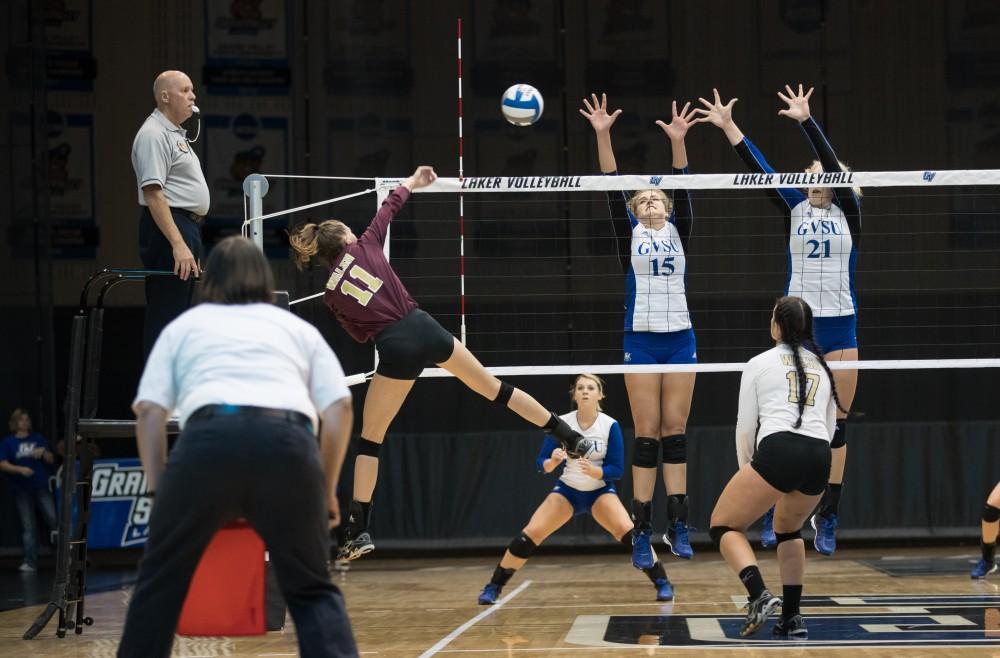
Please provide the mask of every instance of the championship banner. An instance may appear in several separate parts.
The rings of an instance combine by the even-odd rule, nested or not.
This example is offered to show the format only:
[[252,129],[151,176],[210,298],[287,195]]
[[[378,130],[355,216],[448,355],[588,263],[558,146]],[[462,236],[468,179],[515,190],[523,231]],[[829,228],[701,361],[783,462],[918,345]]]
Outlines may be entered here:
[[52,223],[52,256],[58,258],[91,259],[95,257],[99,236],[95,216],[93,167],[94,149],[94,115],[86,112],[62,112],[50,109],[48,113],[48,176],[49,210]]
[[287,94],[291,83],[288,46],[289,24],[285,0],[259,0],[253,1],[205,0],[206,65],[204,71],[204,81],[209,91],[215,94],[237,94],[250,95]]
[[148,536],[148,525],[153,499],[141,497],[147,490],[146,478],[138,458],[95,460],[92,475],[90,520],[88,529],[87,544],[89,549],[122,548],[144,545]]
[[93,24],[93,0],[61,0],[57,2],[47,2],[42,9],[45,15],[46,76],[49,89],[56,90],[92,91],[96,72],[96,61],[93,56],[92,40]]

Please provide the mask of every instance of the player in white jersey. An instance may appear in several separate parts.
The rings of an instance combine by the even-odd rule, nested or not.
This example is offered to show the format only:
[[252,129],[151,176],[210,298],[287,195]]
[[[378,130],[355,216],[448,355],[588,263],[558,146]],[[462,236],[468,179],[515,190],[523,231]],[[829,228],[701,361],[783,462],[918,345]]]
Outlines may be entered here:
[[[827,361],[858,360],[856,328],[855,268],[861,237],[861,189],[848,187],[830,188],[813,187],[806,190],[772,188],[768,194],[788,219],[785,227],[788,237],[788,271],[784,294],[801,296],[810,306],[814,314],[816,343]],[[817,532],[814,544],[819,552],[829,556],[835,551],[839,509],[846,455],[846,420],[856,392],[858,374],[856,370],[837,370],[834,376],[845,410],[838,413],[837,431],[832,443],[833,457],[830,480],[817,514],[811,521]],[[818,158],[806,171],[810,173],[847,171],[811,114],[808,101],[814,89],[804,92],[801,84],[797,91],[786,85],[785,92],[777,95],[788,107],[778,113],[798,122]],[[719,127],[749,168],[761,174],[774,171],[754,144],[745,136],[732,119],[732,108],[737,99],[722,104],[717,90],[713,90],[715,103],[700,99],[707,108],[696,110],[704,116],[698,122],[707,121]],[[766,518],[761,543],[766,547],[774,546],[774,535],[769,514]]]
[[[673,200],[658,188],[636,191],[630,198],[623,192],[608,193],[609,208],[617,234],[620,258],[626,275],[624,358],[625,364],[692,364],[697,362],[695,337],[687,305],[685,287],[687,245],[694,219],[688,191],[675,189]],[[691,407],[695,378],[695,373],[625,374],[636,439],[632,470],[634,497],[631,511],[643,538],[634,546],[637,553],[647,552],[652,532],[652,499],[656,484],[656,468],[662,451],[664,483],[668,497],[668,525],[664,540],[675,555],[689,560],[694,556],[688,537],[688,505],[686,477],[686,426]],[[608,114],[605,94],[582,100],[586,109],[580,110],[596,132],[600,170],[609,175],[617,174],[617,165],[609,131],[622,110]],[[685,138],[695,115],[688,102],[678,114],[676,102],[672,104],[672,122],[656,121],[671,141],[673,174],[689,174]]]
[[[813,321],[810,306],[799,297],[782,297],[776,303],[769,328],[777,346],[751,359],[742,374],[736,430],[736,448],[740,468],[725,487],[712,513],[709,534],[734,572],[738,574],[748,593],[748,614],[740,633],[744,637],[756,632],[777,605],[782,605],[782,618],[776,623],[773,634],[777,638],[806,639],[807,630],[799,612],[806,552],[799,532],[824,492],[831,461],[830,443],[835,431],[836,412],[840,405],[833,375],[813,341]],[[773,506],[780,574],[783,586],[783,601],[768,592],[744,531]]]
[[[583,436],[599,444],[589,459],[571,459],[557,442],[547,436],[536,461],[538,469],[550,474],[562,465],[563,471],[553,490],[537,509],[523,530],[510,544],[492,577],[477,598],[481,605],[493,604],[515,571],[522,567],[538,545],[576,515],[589,514],[615,538],[631,550],[637,535],[631,518],[618,497],[614,484],[622,475],[624,454],[622,434],[617,421],[601,412],[600,402],[604,399],[604,383],[599,377],[587,373],[577,376],[570,392],[577,410],[561,417]],[[652,552],[649,563],[633,565],[644,571],[655,586],[659,602],[673,600],[673,590],[662,565]]]

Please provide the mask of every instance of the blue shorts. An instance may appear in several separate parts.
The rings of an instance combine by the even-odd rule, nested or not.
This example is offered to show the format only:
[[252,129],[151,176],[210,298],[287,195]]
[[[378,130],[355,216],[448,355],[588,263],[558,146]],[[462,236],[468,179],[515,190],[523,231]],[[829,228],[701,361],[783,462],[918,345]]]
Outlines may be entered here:
[[856,314],[851,315],[828,317],[814,317],[814,333],[817,345],[823,354],[846,349],[858,348],[856,325]]
[[623,343],[625,364],[643,365],[664,364],[696,364],[697,360],[695,334],[692,328],[674,332],[639,332],[625,331]]
[[569,486],[560,480],[556,484],[552,491],[561,495],[566,498],[573,508],[574,512],[574,516],[589,514],[593,505],[597,498],[604,494],[609,493],[618,494],[613,484],[607,484],[603,487],[592,491],[581,491]]

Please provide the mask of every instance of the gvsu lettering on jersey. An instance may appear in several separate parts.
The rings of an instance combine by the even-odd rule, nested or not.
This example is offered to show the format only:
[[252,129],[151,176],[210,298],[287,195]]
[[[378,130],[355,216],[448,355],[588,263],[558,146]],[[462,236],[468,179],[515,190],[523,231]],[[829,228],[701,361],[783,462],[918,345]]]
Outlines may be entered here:
[[646,241],[642,242],[637,245],[637,254],[642,255],[669,253],[680,253],[680,246],[673,240],[662,239],[654,241]]
[[802,222],[798,227],[796,231],[797,235],[818,234],[822,234],[841,235],[842,233],[838,223],[830,220],[820,220],[818,221]]

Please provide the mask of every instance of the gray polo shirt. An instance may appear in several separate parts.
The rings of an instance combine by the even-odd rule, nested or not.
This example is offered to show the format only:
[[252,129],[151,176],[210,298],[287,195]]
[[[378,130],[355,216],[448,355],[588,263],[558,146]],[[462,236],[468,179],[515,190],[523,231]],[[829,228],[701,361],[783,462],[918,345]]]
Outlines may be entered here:
[[210,204],[210,192],[198,157],[186,138],[186,130],[175,125],[156,108],[145,121],[139,130],[133,142],[131,157],[138,185],[138,200],[140,206],[146,206],[142,189],[145,185],[158,184],[162,189],[170,207],[188,210],[198,215],[207,215]]

